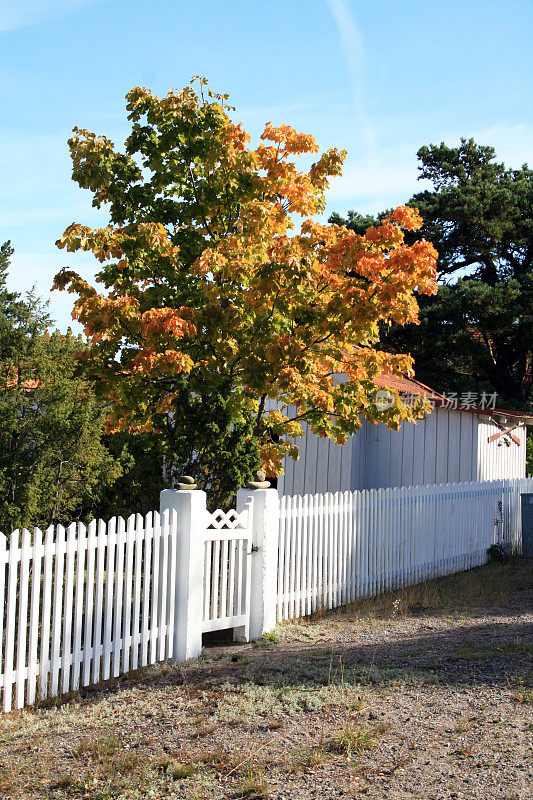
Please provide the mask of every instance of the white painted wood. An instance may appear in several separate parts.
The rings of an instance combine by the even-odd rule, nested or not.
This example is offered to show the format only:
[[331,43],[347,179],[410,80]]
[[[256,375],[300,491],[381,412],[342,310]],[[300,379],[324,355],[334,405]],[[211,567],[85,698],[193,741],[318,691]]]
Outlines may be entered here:
[[167,631],[167,637],[166,658],[172,658],[173,654],[175,625],[176,603],[177,565],[177,512],[175,508],[169,510],[169,557],[168,568]]
[[[283,618],[283,598],[284,590],[283,583],[285,562],[286,542],[286,532],[287,528],[286,521],[286,514],[287,498],[281,495],[280,510],[280,522],[278,538],[278,564],[277,587],[277,597],[276,618],[279,623]],[[231,576],[231,559],[230,557],[230,574]],[[230,587],[232,585],[232,581],[230,576]]]
[[5,604],[6,574],[8,571],[8,566],[9,552],[7,548],[8,543],[4,534],[0,532],[0,671],[1,681],[0,686],[5,687],[4,676],[5,671],[4,652],[4,612]]
[[56,531],[55,554],[54,589],[53,600],[52,641],[51,661],[50,668],[51,675],[50,682],[50,696],[56,696],[59,689],[59,673],[61,665],[61,649],[62,643],[61,638],[63,611],[63,582],[66,546],[65,531],[64,526],[58,525]]
[[72,654],[71,650],[72,642],[74,586],[74,574],[76,553],[77,535],[77,524],[73,523],[67,527],[66,559],[64,589],[63,612],[62,650],[61,665],[61,691],[64,693],[70,691]]
[[125,565],[123,591],[124,599],[122,609],[122,625],[120,637],[121,643],[121,650],[122,672],[128,672],[130,663],[131,635],[131,621],[133,586],[133,563],[135,540],[135,525],[136,519],[135,515],[130,515],[126,521],[125,544]]
[[[96,645],[93,642],[93,622],[96,610],[95,595],[95,570],[98,541],[97,536],[97,521],[93,520],[89,524],[87,531],[87,570],[85,590],[85,599],[84,642],[84,652],[82,678],[82,683],[86,688],[90,683],[91,667],[94,663],[97,657]],[[100,602],[100,621],[101,619],[101,600]]]
[[[43,552],[42,533],[40,529],[35,528],[33,534],[33,545],[31,549],[31,593],[30,612],[28,658],[27,687],[27,703],[31,706],[35,702],[38,670],[38,650],[40,607],[40,599],[42,583],[42,577],[41,573]],[[0,569],[4,569],[2,564]]]
[[[48,684],[50,668],[51,611],[52,607],[52,583],[54,556],[57,552],[54,542],[54,526],[49,526],[45,532],[44,545],[43,582],[41,628],[41,640],[39,664],[39,696],[42,701],[48,697]],[[4,597],[2,591],[0,597]]]
[[111,673],[111,665],[113,634],[113,620],[115,575],[118,537],[117,530],[117,525],[118,519],[115,517],[108,521],[107,530],[107,550],[106,573],[105,598],[105,609],[102,660],[102,680],[109,680]]
[[143,667],[148,664],[148,649],[151,638],[150,620],[151,594],[153,592],[152,568],[153,528],[153,515],[151,512],[146,515],[144,523],[144,545],[143,584],[142,607],[142,638],[141,655],[140,660]]
[[[139,667],[139,655],[143,643],[141,627],[141,591],[142,569],[142,562],[144,538],[144,520],[141,514],[137,514],[135,520],[135,555],[134,574],[133,601],[132,639],[131,660],[132,669],[135,670]],[[146,592],[146,584],[144,586]]]
[[161,515],[161,545],[160,556],[161,560],[160,565],[159,598],[159,633],[158,660],[164,660],[166,653],[167,621],[168,617],[167,599],[168,597],[168,571],[169,549],[169,509],[165,509]]
[[220,588],[219,584],[220,578],[220,546],[221,542],[218,538],[214,543],[213,569],[210,616],[211,619],[215,619],[219,617],[219,594]]
[[28,625],[29,572],[31,552],[31,534],[27,529],[23,529],[21,542],[20,581],[18,589],[18,622],[17,641],[16,674],[15,708],[19,709],[24,706],[25,694],[26,660],[26,652]]
[[18,574],[20,556],[19,543],[19,531],[15,530],[11,535],[9,541],[8,583],[7,596],[6,623],[6,639],[4,663],[4,712],[9,712],[12,707],[12,689],[15,678],[14,668],[15,634],[16,627],[15,622]]
[[[237,541],[233,539],[229,541],[229,563],[228,586],[228,612],[229,616],[237,616],[235,598],[236,600],[236,588],[235,584],[236,580],[236,574],[235,569],[236,561]],[[278,598],[280,595],[280,588],[278,588]],[[277,619],[281,619],[280,615]],[[279,552],[282,552],[281,547]]]
[[[202,631],[233,627],[239,637],[250,638],[252,618],[259,637],[264,625],[274,626],[275,621],[310,614],[320,608],[341,606],[357,598],[484,564],[488,545],[498,541],[518,544],[520,533],[520,492],[533,491],[533,479],[497,479],[487,482],[472,482],[284,497],[281,504],[274,489],[258,494],[248,506],[249,491],[239,496],[240,511],[205,513],[200,492],[171,492],[183,512],[191,506],[186,524],[172,503],[161,516],[130,517],[127,525],[121,520],[69,526],[66,540],[63,526],[33,533],[15,531],[8,541],[0,535],[0,627],[0,686],[3,691],[3,708],[7,711],[41,699],[99,681],[119,672],[165,658],[200,653]],[[187,559],[179,556],[179,524],[197,546],[195,579],[187,575]],[[184,633],[187,627],[189,601],[195,606],[198,620],[187,643]],[[261,559],[254,574],[251,541],[257,541]],[[274,518],[279,531],[260,527]],[[214,588],[204,595],[203,585]]]
[[151,625],[150,650],[150,663],[154,664],[158,658],[157,640],[158,642],[160,621],[159,616],[159,588],[160,566],[161,525],[160,514],[156,512],[153,519],[153,540],[152,563],[152,586],[151,609]]
[[303,506],[302,497],[298,495],[296,510],[296,547],[295,592],[294,604],[295,606],[294,615],[297,618],[302,616],[301,606],[302,594],[302,541],[303,519]]
[[117,678],[120,674],[120,670],[122,643],[122,630],[124,587],[124,564],[126,537],[126,525],[125,521],[122,517],[118,517],[117,524],[117,535],[116,558],[113,627],[112,656],[112,676]]
[[[72,674],[71,685],[70,687],[72,691],[78,691],[80,683],[81,663],[83,657],[82,644],[83,610],[83,603],[85,584],[85,561],[87,545],[86,528],[81,522],[77,527],[77,543],[75,554],[76,560],[75,583],[75,600],[73,634]],[[90,651],[86,647],[85,655],[90,658]]]
[[[106,576],[105,565],[106,551],[109,552],[109,527],[100,519],[97,524],[96,566],[95,606],[93,632],[93,643],[92,666],[92,683],[98,683],[100,680],[104,647],[105,633],[106,627],[104,617],[104,588]],[[87,669],[84,673],[84,685],[89,686],[89,674]]]

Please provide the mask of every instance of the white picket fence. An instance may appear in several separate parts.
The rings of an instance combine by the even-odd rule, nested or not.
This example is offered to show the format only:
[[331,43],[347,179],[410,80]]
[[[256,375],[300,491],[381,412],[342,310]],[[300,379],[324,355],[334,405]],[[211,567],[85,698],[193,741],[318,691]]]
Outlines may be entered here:
[[13,532],[8,539],[0,533],[0,692],[4,712],[73,691],[168,658],[182,661],[201,653],[203,632],[232,628],[237,639],[259,638],[281,621],[348,604],[357,598],[483,564],[488,546],[496,542],[520,546],[520,493],[533,491],[533,478],[504,481],[402,488],[282,498],[272,489],[239,492],[237,511],[207,513],[205,492],[163,490],[161,512],[83,524]]
[[169,657],[172,652],[176,582],[176,523],[170,511],[162,517],[156,512],[145,516],[133,515],[126,521],[119,517],[84,525],[73,523],[67,528],[50,526],[44,534],[38,529],[13,532],[8,540],[0,533],[0,683],[5,711],[77,689]]
[[533,491],[533,479],[514,479],[505,481],[391,488],[387,489],[282,497],[280,513],[277,594],[277,617],[279,621],[308,615],[320,609],[331,609],[380,592],[478,566],[487,560],[487,547],[500,541],[512,548],[519,546],[520,526],[520,492]]

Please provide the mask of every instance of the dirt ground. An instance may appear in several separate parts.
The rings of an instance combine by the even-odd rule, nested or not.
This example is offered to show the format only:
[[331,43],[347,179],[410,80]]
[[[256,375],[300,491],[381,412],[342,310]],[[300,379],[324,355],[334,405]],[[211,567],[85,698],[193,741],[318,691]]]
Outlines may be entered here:
[[0,718],[0,798],[87,798],[103,800],[123,798],[187,798],[191,800],[267,797],[279,799],[361,797],[383,800],[464,798],[480,800],[526,800],[533,796],[532,562],[519,561],[503,565],[489,566],[360,603],[348,609],[280,626],[276,634],[255,645],[208,647],[200,661],[184,665],[162,664],[49,707],[17,712]]

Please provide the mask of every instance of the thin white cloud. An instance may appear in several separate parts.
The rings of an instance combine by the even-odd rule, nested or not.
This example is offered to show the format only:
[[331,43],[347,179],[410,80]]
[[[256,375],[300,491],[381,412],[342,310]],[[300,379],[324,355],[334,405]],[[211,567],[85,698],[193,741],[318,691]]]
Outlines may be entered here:
[[366,152],[365,155],[370,169],[377,169],[378,162],[375,132],[366,108],[364,92],[365,74],[365,56],[362,36],[348,0],[326,0],[337,27],[351,78],[352,99]]
[[0,33],[37,24],[74,12],[79,8],[100,0],[0,0]]

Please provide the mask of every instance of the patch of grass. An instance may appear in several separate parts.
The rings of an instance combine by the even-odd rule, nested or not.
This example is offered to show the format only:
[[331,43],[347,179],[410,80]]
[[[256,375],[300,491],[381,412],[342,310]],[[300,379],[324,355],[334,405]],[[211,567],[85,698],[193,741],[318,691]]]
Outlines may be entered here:
[[120,749],[120,743],[114,735],[97,737],[95,740],[81,740],[75,748],[74,753],[77,757],[81,757],[89,755],[96,757],[99,761],[104,761],[112,757]]
[[516,702],[520,704],[531,705],[533,704],[533,689],[524,688],[511,693],[511,698]]
[[[469,617],[477,616],[480,609],[504,606],[515,592],[527,590],[531,586],[533,570],[530,560],[512,557],[509,562],[502,564],[487,564],[480,567],[385,593],[376,597],[364,598],[352,604],[343,612],[345,622],[351,618],[355,621],[364,620],[367,624],[402,617],[447,614],[467,610]],[[282,624],[282,630],[290,631],[297,640],[297,632],[306,630],[312,622],[315,641],[321,632],[329,636],[336,625],[339,609],[312,615],[312,619],[296,620]]]
[[194,765],[190,764],[184,764],[176,760],[172,760],[167,767],[166,772],[173,780],[181,780],[191,776],[196,772]]
[[299,751],[293,759],[291,766],[291,770],[297,774],[316,767],[319,766],[327,760],[329,756],[328,752],[322,745],[314,748],[306,749]]
[[254,770],[249,768],[244,771],[243,777],[238,788],[238,797],[244,798],[248,798],[249,800],[262,799],[270,797],[270,788],[263,772]]
[[113,759],[113,768],[122,774],[128,774],[135,770],[139,765],[139,759],[136,753],[130,751],[119,754],[116,758]]
[[49,790],[58,789],[69,789],[74,787],[76,783],[76,779],[70,774],[66,773],[58,776],[48,788]]
[[533,654],[533,644],[527,642],[515,641],[506,644],[496,645],[485,644],[476,645],[470,642],[455,648],[452,657],[473,660],[486,660],[498,658],[520,658]]
[[264,633],[261,640],[259,642],[260,644],[267,645],[280,642],[280,635],[275,632],[270,632],[268,633]]
[[377,738],[388,730],[388,726],[384,723],[373,728],[366,728],[359,724],[351,721],[347,721],[337,735],[328,738],[326,742],[328,749],[344,756],[350,760],[354,754],[358,754],[365,750],[374,748],[377,744]]

